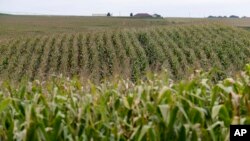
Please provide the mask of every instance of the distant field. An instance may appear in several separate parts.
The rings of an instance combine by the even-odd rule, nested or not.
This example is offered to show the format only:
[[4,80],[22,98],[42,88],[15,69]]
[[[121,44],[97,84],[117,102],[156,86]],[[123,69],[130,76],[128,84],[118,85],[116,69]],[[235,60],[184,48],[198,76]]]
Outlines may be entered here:
[[250,33],[244,30],[228,26],[211,24],[213,25],[182,25],[178,26],[137,28],[106,31],[76,33],[72,33],[48,36],[37,36],[29,38],[13,40],[6,44],[1,45],[0,49],[1,53],[0,60],[0,78],[5,79],[20,80],[24,77],[31,79],[45,79],[53,75],[63,74],[65,76],[79,76],[98,81],[116,75],[130,78],[134,80],[141,77],[146,71],[159,71],[163,68],[168,68],[170,77],[174,79],[181,79],[188,75],[192,69],[197,69],[202,68],[206,70],[214,67],[224,71],[217,78],[220,79],[227,75],[232,75],[242,68],[250,59]]
[[[217,21],[222,22],[220,23],[225,23],[231,25],[239,27],[250,27],[250,18],[243,18],[239,19],[217,19]],[[215,20],[216,22],[216,19],[214,19]]]
[[78,32],[99,31],[103,30],[112,29],[130,28],[132,27],[137,28],[155,26],[162,26],[182,24],[193,24],[216,23],[221,23],[229,25],[237,26],[242,27],[250,27],[250,19],[246,18],[247,19],[215,19],[193,18],[176,18],[154,19],[134,19],[123,17],[119,18],[115,17],[81,17],[77,16],[73,17],[61,16],[22,16],[4,15],[0,15],[0,43],[4,40],[11,39],[19,37],[27,37],[39,35],[47,35],[59,33],[74,33]]
[[239,18],[241,19],[233,18],[167,18],[165,19],[169,21],[169,22],[184,23],[190,23],[194,24],[201,23],[214,23],[223,24],[239,27],[250,27],[250,18]]
[[46,35],[60,33],[73,33],[78,32],[97,31],[109,29],[117,29],[135,27],[135,28],[153,26],[164,25],[168,25],[172,23],[167,20],[161,19],[132,19],[128,18],[98,17],[76,17],[54,16],[0,16],[0,39],[16,38],[22,36]]

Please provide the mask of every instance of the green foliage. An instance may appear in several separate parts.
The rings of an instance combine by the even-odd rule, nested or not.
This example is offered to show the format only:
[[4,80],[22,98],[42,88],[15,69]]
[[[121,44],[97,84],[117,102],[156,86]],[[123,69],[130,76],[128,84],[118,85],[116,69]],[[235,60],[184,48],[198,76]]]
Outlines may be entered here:
[[249,94],[250,88],[249,84],[250,80],[250,65],[246,65],[246,68],[237,79],[228,78],[215,84],[211,82],[206,73],[198,73],[188,80],[175,83],[167,78],[165,74],[157,75],[149,75],[146,80],[135,83],[126,80],[120,79],[96,85],[91,83],[87,84],[76,79],[69,79],[57,78],[49,80],[45,82],[35,81],[26,83],[22,83],[18,86],[13,86],[6,82],[1,83],[0,90],[0,140],[150,140],[154,141],[167,140],[186,140],[190,141],[199,140],[229,140],[229,128],[230,124],[249,124],[250,118]]
[[222,80],[227,76],[232,76],[240,70],[244,65],[250,61],[250,34],[246,31],[231,27],[219,25],[210,24],[208,25],[193,25],[160,27],[137,29],[116,30],[97,32],[73,34],[68,34],[45,36],[41,36],[30,38],[13,40],[5,44],[0,44],[0,49],[1,53],[0,60],[0,79],[9,80],[20,81],[24,78],[31,80],[38,79],[42,79],[46,80],[55,75],[61,74],[66,77],[79,77],[82,79],[89,79],[95,82],[102,82],[115,76],[131,79],[135,82],[143,77],[147,71],[154,72],[158,72],[164,69],[168,69],[171,79],[180,80],[187,77],[193,70],[198,69],[208,70],[214,68],[219,71],[213,77],[215,81]]

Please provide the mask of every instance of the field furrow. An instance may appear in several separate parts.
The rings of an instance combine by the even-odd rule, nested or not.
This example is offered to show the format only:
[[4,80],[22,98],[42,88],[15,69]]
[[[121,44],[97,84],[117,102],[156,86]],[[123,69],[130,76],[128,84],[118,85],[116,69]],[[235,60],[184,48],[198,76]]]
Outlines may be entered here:
[[111,35],[111,39],[116,53],[116,58],[118,63],[118,67],[116,67],[116,73],[118,74],[122,74],[127,72],[127,69],[129,65],[129,58],[126,54],[126,52],[122,44],[122,42],[119,35],[120,35],[120,31],[116,31]]
[[104,35],[103,39],[104,41],[104,47],[105,49],[104,54],[104,58],[102,58],[106,61],[104,61],[106,64],[107,69],[107,73],[106,76],[108,77],[112,77],[110,76],[116,75],[116,72],[118,65],[116,53],[114,47],[112,43],[111,37],[111,33],[109,32],[105,32]]
[[45,74],[45,70],[47,69],[47,64],[49,59],[47,58],[49,58],[49,54],[51,50],[51,44],[54,44],[51,42],[54,42],[52,41],[56,39],[53,38],[49,38],[45,45],[41,51],[38,60],[37,66],[34,68],[38,71],[36,73],[38,74],[34,75],[34,78],[45,79],[46,75],[47,75],[49,74]]
[[34,80],[37,75],[37,70],[38,72],[42,59],[42,58],[44,51],[44,47],[45,47],[48,40],[49,40],[48,37],[43,37],[45,38],[41,39],[41,44],[37,45],[37,46],[33,52],[36,55],[33,55],[32,64],[31,62],[29,70],[28,75],[30,78],[30,80]]
[[33,62],[32,62],[34,59],[34,52],[40,45],[41,40],[40,38],[42,37],[39,37],[35,39],[31,44],[27,46],[26,51],[27,51],[24,55],[21,60],[21,63],[19,65],[18,72],[16,78],[20,81],[24,77],[29,79],[29,76],[27,76],[27,72],[29,71],[30,67],[31,66]]
[[91,33],[90,32],[87,36],[86,40],[86,44],[88,52],[88,66],[87,64],[88,72],[89,76],[87,76],[95,81],[99,81],[100,76],[99,73],[99,67],[100,65],[98,53],[95,41],[93,40],[95,40],[95,36]]
[[88,62],[88,50],[86,44],[86,36],[82,34],[79,34],[77,41],[78,51],[78,61],[79,75],[82,76],[87,76],[88,70],[88,66],[87,68]]
[[145,74],[146,70],[148,69],[149,65],[148,59],[145,51],[141,45],[139,41],[136,37],[135,32],[137,31],[132,31],[134,32],[127,32],[128,37],[131,41],[131,43],[137,55],[137,57],[135,61],[135,65],[139,67],[138,70],[138,71],[132,72],[132,75],[131,73],[133,79],[135,80],[139,78],[144,74]]

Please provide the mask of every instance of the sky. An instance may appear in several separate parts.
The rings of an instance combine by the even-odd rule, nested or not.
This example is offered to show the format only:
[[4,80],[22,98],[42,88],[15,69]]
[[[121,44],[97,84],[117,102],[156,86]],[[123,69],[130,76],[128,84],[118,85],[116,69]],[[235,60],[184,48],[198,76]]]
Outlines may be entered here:
[[116,16],[127,16],[131,13],[148,13],[152,14],[156,13],[160,14],[165,17],[206,17],[210,15],[219,16],[219,15],[224,16],[236,15],[241,16],[250,16],[250,0],[0,0],[0,12],[3,13],[21,14],[50,15],[81,15],[86,16],[94,14],[105,13],[109,12]]

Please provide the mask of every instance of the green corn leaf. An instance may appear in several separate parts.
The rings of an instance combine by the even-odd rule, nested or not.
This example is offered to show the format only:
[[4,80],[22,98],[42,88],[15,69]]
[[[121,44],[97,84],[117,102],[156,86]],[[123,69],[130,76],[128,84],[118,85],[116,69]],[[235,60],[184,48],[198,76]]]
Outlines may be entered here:
[[215,105],[217,106],[213,106],[212,111],[212,119],[216,120],[215,119],[217,116],[218,118],[219,113],[223,106],[224,105]]
[[139,141],[141,141],[145,135],[151,127],[148,125],[144,125],[141,130],[140,133],[138,140]]
[[11,99],[9,98],[6,99],[0,102],[0,113],[8,107],[11,102]]
[[166,123],[167,126],[168,119],[169,114],[168,116],[169,113],[170,107],[169,105],[159,105],[159,107],[160,111],[165,123]]
[[122,98],[124,106],[128,109],[130,109],[130,106],[127,98],[125,97]]

